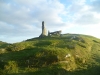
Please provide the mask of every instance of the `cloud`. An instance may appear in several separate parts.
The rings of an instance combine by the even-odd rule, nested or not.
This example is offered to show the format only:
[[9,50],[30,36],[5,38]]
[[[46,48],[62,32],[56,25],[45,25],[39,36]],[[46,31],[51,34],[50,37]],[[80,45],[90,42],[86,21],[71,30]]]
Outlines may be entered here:
[[96,18],[95,15],[96,14],[90,13],[87,13],[83,14],[74,22],[80,25],[89,25],[98,24],[100,20],[100,18]]
[[[96,3],[94,1],[90,1],[89,4],[85,1],[87,0],[81,0],[83,1],[79,0],[78,0],[75,2],[76,1],[70,0],[74,2],[71,3],[73,4],[69,6],[69,13],[71,13],[70,16],[71,14],[71,19],[72,19],[71,23],[73,23],[75,25],[80,25],[78,26],[85,25],[94,25],[95,23],[95,25],[100,23],[100,13],[98,13],[94,10],[93,10],[95,6],[91,5],[92,4]],[[97,0],[96,1],[97,3]],[[91,10],[92,10],[92,11],[91,12]]]
[[[51,22],[53,21],[57,23],[57,22],[61,21],[61,18],[58,16],[64,12],[64,8],[63,4],[62,4],[56,0],[52,1],[53,0],[49,0],[48,2],[45,0],[41,0],[43,1],[39,0],[35,1],[31,0],[27,1],[28,0],[15,0],[16,3],[14,4],[10,3],[2,4],[2,7],[6,8],[4,9],[6,10],[2,9],[1,11],[2,11],[0,16],[1,16],[0,20],[4,21],[5,23],[5,21],[10,24],[14,24],[21,25],[24,23],[27,24],[32,23],[30,24],[34,23],[34,21],[36,22],[44,20],[51,20]],[[20,4],[20,8],[19,6]]]
[[[16,0],[12,1],[14,0],[9,1],[5,0],[1,0],[0,5],[1,10],[0,11],[0,34],[1,34],[0,36],[6,36],[5,38],[9,36],[10,37],[14,38],[21,37],[26,37],[26,36],[30,37],[39,36],[41,33],[41,22],[44,20],[46,22],[46,26],[49,27],[51,27],[50,30],[55,30],[58,26],[58,29],[62,26],[63,22],[61,16],[66,14],[64,13],[66,13],[64,5],[62,4],[57,0],[34,0],[36,1],[30,0]],[[12,40],[8,38],[8,41],[6,42],[10,42]],[[16,38],[15,40],[17,41]]]

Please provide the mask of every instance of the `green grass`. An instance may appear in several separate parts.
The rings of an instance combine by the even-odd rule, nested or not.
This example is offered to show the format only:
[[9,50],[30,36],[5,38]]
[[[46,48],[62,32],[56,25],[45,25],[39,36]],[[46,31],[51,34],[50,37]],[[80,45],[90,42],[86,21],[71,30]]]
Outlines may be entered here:
[[[99,75],[99,73],[100,73],[98,69],[100,69],[100,39],[96,38],[92,36],[77,34],[64,34],[60,36],[62,37],[51,37],[37,38],[29,39],[25,41],[18,43],[11,44],[3,43],[1,41],[0,46],[1,50],[2,48],[5,49],[5,52],[1,52],[0,57],[0,69],[1,75],[5,74],[12,75],[67,75],[88,75],[92,73],[92,75]],[[66,55],[71,55],[68,57],[66,57]]]

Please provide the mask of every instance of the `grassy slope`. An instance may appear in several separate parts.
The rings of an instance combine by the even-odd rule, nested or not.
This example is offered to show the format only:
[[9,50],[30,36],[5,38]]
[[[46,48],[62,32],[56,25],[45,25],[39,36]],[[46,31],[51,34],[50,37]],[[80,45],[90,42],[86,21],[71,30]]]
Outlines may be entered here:
[[9,44],[5,42],[0,41],[0,54],[3,53],[5,53],[6,52],[5,47],[7,47]]
[[[0,56],[0,64],[1,70],[0,70],[2,74],[19,75],[39,75],[67,75],[65,74],[72,75],[88,75],[92,73],[92,75],[99,75],[100,73],[99,68],[100,70],[100,39],[98,39],[94,37],[85,35],[73,34],[64,34],[60,37],[53,37],[37,38],[29,39],[29,40],[18,43],[12,44],[13,45],[9,45],[4,49],[6,49],[6,53],[1,53]],[[66,55],[71,55],[68,57],[66,57]]]

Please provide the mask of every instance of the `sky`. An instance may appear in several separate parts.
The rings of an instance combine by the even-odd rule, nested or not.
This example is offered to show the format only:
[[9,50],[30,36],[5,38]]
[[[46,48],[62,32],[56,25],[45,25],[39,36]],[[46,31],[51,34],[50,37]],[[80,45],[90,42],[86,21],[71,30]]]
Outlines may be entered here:
[[11,43],[14,43],[24,41],[24,40],[32,38],[37,37],[40,35],[42,30],[41,29],[42,21],[46,22],[45,23],[46,28],[51,32],[55,31],[62,30],[62,34],[64,34],[69,33],[90,35],[95,37],[100,38],[100,0],[0,0],[0,41]]

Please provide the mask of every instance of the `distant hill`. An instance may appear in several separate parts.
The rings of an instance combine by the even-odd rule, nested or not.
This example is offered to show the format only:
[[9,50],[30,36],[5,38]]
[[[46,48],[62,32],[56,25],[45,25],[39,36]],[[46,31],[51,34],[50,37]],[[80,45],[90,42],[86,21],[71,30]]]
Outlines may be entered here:
[[100,73],[100,39],[96,38],[92,36],[77,34],[62,34],[60,37],[56,36],[52,37],[36,38],[29,39],[25,41],[19,43],[9,44],[4,44],[5,46],[2,45],[2,43],[0,43],[1,45],[0,46],[4,48],[7,51],[5,52],[0,54],[0,71],[1,75],[6,75],[4,74],[13,75],[99,75]]
[[8,45],[8,43],[0,41],[0,53],[5,53],[7,51],[5,49]]

